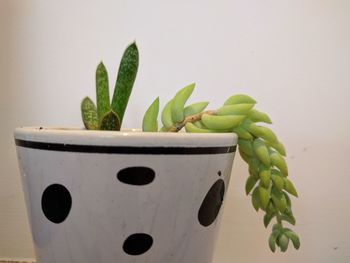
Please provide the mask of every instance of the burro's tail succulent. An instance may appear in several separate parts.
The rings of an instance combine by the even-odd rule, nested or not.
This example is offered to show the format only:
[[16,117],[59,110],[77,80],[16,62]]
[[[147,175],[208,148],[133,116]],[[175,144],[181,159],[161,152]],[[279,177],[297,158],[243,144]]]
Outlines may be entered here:
[[121,127],[124,115],[137,73],[139,61],[139,56],[138,49],[135,42],[127,47],[120,62],[119,68],[112,101],[110,101],[109,88],[109,83],[107,70],[102,62],[98,65],[96,72],[96,106],[94,103],[88,96],[84,98],[81,104],[82,119],[86,129],[93,130],[114,130],[119,131]]
[[240,156],[248,164],[249,172],[245,188],[246,194],[251,196],[252,205],[256,211],[262,210],[265,214],[263,222],[266,229],[273,219],[277,221],[272,228],[272,232],[268,240],[269,247],[274,253],[277,245],[283,253],[287,250],[290,240],[296,250],[300,247],[300,241],[298,235],[289,228],[284,227],[285,222],[295,225],[296,221],[292,211],[292,205],[289,195],[298,196],[297,192],[293,184],[288,178],[288,168],[285,160],[286,150],[275,134],[270,128],[261,125],[261,123],[272,124],[271,120],[268,115],[255,109],[256,101],[249,96],[242,94],[234,95],[228,98],[221,107],[215,110],[205,110],[209,102],[200,102],[185,106],[194,89],[195,84],[190,84],[179,91],[166,105],[162,111],[161,116],[162,126],[158,131],[159,97],[154,101],[145,113],[143,120],[143,132],[177,132],[183,129],[190,133],[222,133],[233,132],[238,135],[238,143]]

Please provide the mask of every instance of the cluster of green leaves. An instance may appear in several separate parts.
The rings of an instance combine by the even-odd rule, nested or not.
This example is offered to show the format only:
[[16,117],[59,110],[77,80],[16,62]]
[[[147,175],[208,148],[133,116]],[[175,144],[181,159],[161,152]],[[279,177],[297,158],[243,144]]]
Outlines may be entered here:
[[268,227],[272,219],[277,219],[269,239],[269,247],[274,253],[277,245],[282,252],[286,252],[290,239],[297,250],[300,245],[299,237],[290,229],[283,226],[284,221],[295,226],[295,220],[289,195],[298,196],[297,192],[293,184],[288,178],[288,168],[285,160],[286,152],[284,147],[275,134],[270,128],[261,125],[261,123],[272,124],[271,120],[268,115],[255,109],[256,100],[246,95],[240,94],[229,97],[225,102],[223,106],[216,110],[210,110],[204,111],[209,102],[200,102],[185,106],[194,89],[195,84],[190,84],[178,92],[165,106],[161,114],[162,128],[158,130],[159,98],[154,101],[145,113],[143,120],[143,132],[177,132],[184,128],[186,132],[197,133],[220,133],[235,132],[238,136],[239,153],[243,159],[249,166],[249,176],[246,182],[246,194],[251,196],[252,204],[256,211],[261,210],[265,212],[264,219],[264,226]]
[[102,61],[98,66],[96,72],[96,106],[94,103],[88,96],[84,98],[81,104],[82,119],[86,129],[93,130],[114,130],[119,131],[121,127],[124,115],[137,73],[139,61],[139,55],[136,43],[131,43],[126,49],[121,60],[118,72],[112,101],[110,101],[108,74],[106,69]]

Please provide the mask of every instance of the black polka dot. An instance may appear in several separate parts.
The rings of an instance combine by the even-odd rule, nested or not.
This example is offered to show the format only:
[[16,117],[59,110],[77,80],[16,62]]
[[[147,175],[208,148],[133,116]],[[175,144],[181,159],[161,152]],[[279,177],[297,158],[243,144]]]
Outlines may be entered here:
[[124,252],[130,255],[140,255],[146,252],[150,249],[153,244],[153,239],[150,235],[142,233],[137,233],[129,236],[125,241],[123,245],[123,248]]
[[217,176],[221,176],[222,174],[223,173],[219,170],[217,174],[219,175]]
[[210,189],[206,195],[202,203],[198,213],[198,219],[201,225],[205,226],[206,227],[212,224],[215,220],[220,210],[223,201],[225,190],[225,184],[223,180],[219,178]]
[[72,203],[72,199],[70,194],[68,190],[63,185],[57,184],[53,184],[48,186],[43,193],[41,203],[43,212],[47,219],[54,223],[58,224],[63,222],[67,217],[71,209]]
[[155,173],[153,169],[146,167],[129,167],[119,171],[117,175],[118,180],[124,183],[132,185],[145,185],[150,183],[154,180],[155,176]]

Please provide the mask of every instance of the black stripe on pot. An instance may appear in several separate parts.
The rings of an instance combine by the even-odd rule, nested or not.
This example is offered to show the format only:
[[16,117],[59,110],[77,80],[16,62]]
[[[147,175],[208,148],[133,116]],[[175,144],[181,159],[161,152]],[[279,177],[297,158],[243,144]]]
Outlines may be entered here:
[[208,147],[140,147],[118,146],[108,146],[86,145],[67,144],[57,143],[53,143],[30,141],[15,139],[16,145],[22,147],[43,150],[72,152],[93,153],[116,154],[123,154],[164,155],[189,155],[212,154],[222,154],[231,153],[236,151],[236,146]]
[[123,245],[123,249],[125,253],[135,256],[143,254],[149,250],[152,247],[153,243],[153,239],[150,235],[143,233],[136,233],[131,235],[124,241]]
[[150,184],[154,179],[155,178],[155,174],[154,170],[148,167],[136,166],[134,167],[128,167],[121,170],[117,173],[117,179],[122,182],[126,184],[135,185],[140,185],[138,186]]
[[43,212],[46,218],[50,221],[56,224],[62,223],[68,216],[70,212],[72,205],[72,200],[71,195],[67,188],[60,184],[52,184],[45,189],[42,195],[41,203]]
[[225,184],[223,180],[222,179],[218,179],[212,186],[208,192],[207,193],[202,203],[198,213],[198,219],[200,224],[205,227],[209,226],[214,222],[217,217],[223,202],[225,191]]

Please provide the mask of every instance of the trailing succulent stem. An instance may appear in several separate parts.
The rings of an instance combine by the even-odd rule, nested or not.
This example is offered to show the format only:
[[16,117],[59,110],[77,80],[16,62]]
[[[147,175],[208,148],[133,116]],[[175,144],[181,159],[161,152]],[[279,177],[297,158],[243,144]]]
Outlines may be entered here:
[[112,101],[110,102],[108,74],[104,65],[101,61],[96,70],[96,106],[90,98],[86,97],[81,104],[81,110],[83,122],[86,129],[93,130],[115,130],[119,131],[121,127],[124,115],[135,80],[137,74],[139,57],[138,51],[136,43],[131,43],[126,49],[122,57],[119,68]]
[[[238,136],[239,152],[242,158],[249,166],[249,176],[246,182],[245,190],[247,195],[251,195],[252,205],[256,211],[261,210],[265,213],[263,223],[266,228],[274,218],[276,222],[268,241],[270,249],[275,252],[277,245],[282,252],[286,251],[291,240],[295,249],[300,248],[300,240],[296,233],[290,229],[283,226],[284,222],[295,225],[295,220],[289,195],[298,196],[297,192],[293,184],[288,178],[288,168],[285,160],[286,152],[284,147],[272,130],[267,127],[256,124],[259,123],[272,124],[268,115],[255,109],[256,101],[247,95],[241,94],[232,96],[226,100],[223,106],[216,110],[205,110],[209,102],[198,102],[185,107],[186,102],[194,90],[195,84],[190,84],[178,92],[165,106],[161,114],[161,119],[163,126],[159,132],[179,132],[182,128],[191,133],[210,133],[235,132]],[[159,97],[157,98],[147,110],[143,119],[143,132],[158,132]]]

